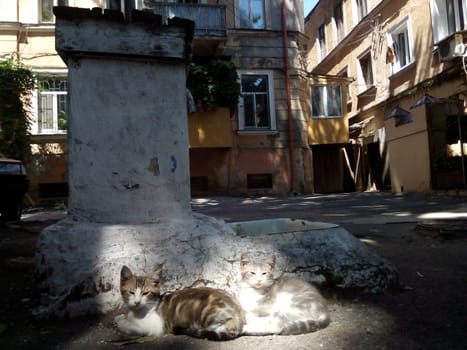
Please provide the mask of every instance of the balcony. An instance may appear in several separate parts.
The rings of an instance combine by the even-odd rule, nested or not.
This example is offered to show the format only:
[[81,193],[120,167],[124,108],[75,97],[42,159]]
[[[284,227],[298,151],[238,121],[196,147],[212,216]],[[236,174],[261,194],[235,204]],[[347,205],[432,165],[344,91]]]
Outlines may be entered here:
[[189,19],[195,21],[195,35],[193,43],[193,54],[196,56],[208,56],[215,55],[218,47],[226,38],[226,10],[225,6],[221,5],[193,4],[184,4],[161,2],[156,2],[151,6],[155,14],[161,14],[163,19],[177,17]]
[[154,4],[153,9],[155,13],[162,15],[162,18],[166,18],[179,17],[189,19],[195,21],[195,37],[220,37],[222,38],[226,36],[226,22],[225,18],[226,12],[225,6],[221,5],[191,4],[166,3],[162,2],[158,2]]

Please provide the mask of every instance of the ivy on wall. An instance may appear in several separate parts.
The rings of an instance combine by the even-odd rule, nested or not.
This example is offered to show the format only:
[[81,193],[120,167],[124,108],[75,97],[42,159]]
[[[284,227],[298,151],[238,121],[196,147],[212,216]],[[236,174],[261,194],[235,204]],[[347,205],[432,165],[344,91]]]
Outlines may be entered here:
[[204,63],[192,63],[188,77],[187,86],[192,94],[197,106],[201,105],[206,109],[210,109],[216,106],[228,107],[234,110],[237,106],[240,95],[240,86],[235,65],[229,61],[217,59]]
[[22,66],[18,63],[12,60],[0,61],[0,154],[9,157],[24,160],[30,153],[29,127],[31,123],[29,113],[31,102],[30,95],[35,85],[35,80],[32,71]]

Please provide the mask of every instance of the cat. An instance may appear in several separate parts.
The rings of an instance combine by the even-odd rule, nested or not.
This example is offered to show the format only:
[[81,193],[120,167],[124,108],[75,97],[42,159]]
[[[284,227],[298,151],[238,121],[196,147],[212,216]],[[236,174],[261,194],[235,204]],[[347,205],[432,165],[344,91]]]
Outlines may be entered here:
[[313,332],[328,326],[330,322],[330,315],[325,300],[314,286],[302,279],[290,277],[284,277],[274,280],[273,275],[275,264],[275,255],[270,256],[266,261],[251,261],[247,254],[243,253],[240,259],[240,265],[241,279],[239,285],[239,301],[246,313],[246,324],[244,328],[244,334],[251,335],[261,335],[272,334],[289,335]]
[[160,336],[165,333],[184,334],[200,338],[206,338],[216,340],[226,340],[235,338],[242,333],[245,322],[245,314],[236,298],[221,290],[210,288],[189,288],[179,291],[160,294],[160,287],[162,279],[162,266],[157,267],[154,272],[144,277],[133,275],[128,267],[124,266],[121,271],[121,291],[122,297],[129,310],[128,315],[120,315],[115,320],[119,329],[125,333],[131,334]]
[[127,334],[133,334],[147,336],[160,336],[165,333],[164,322],[162,318],[157,311],[160,295],[160,286],[162,274],[162,265],[159,265],[149,276],[135,276],[127,266],[122,267],[120,275],[120,290],[123,301],[129,312],[125,315],[119,315],[114,320],[120,330]]

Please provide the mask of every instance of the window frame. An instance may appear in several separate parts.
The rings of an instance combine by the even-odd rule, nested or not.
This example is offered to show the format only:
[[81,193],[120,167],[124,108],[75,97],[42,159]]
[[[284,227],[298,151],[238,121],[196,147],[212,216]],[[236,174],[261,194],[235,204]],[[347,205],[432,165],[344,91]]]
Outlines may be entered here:
[[[337,76],[345,78],[349,78],[349,66],[346,66],[345,68],[338,72]],[[352,102],[352,94],[351,90],[350,85],[347,85],[347,90],[346,88],[347,94],[347,103],[348,103]]]
[[354,0],[353,5],[354,3],[354,16],[355,24],[358,24],[364,17],[368,15],[369,11],[368,0]]
[[[271,70],[237,70],[237,72],[241,89],[241,94],[239,99],[238,108],[238,131],[243,132],[262,133],[275,132],[277,131],[276,120],[274,89],[274,72]],[[245,110],[244,91],[242,91],[242,76],[253,76],[255,75],[263,75],[267,76],[268,81],[267,94],[268,101],[269,125],[268,127],[260,127],[256,126],[252,127],[246,125],[245,114]],[[253,94],[257,95],[254,92],[250,94]]]
[[[342,41],[345,37],[345,27],[344,4],[343,0],[339,0],[333,9],[333,18],[334,34],[336,45]],[[341,26],[338,26],[338,23],[336,19],[336,9],[337,9],[340,8],[340,21]]]
[[[342,84],[311,84],[310,87],[310,96],[311,106],[310,115],[312,119],[339,119],[344,117],[344,107],[343,92],[343,88]],[[338,89],[339,100],[340,102],[337,108],[339,110],[340,114],[333,115],[332,113],[328,113],[334,108],[329,102],[328,104],[330,94],[328,90],[331,88],[333,89]],[[325,111],[327,113],[321,114],[314,114],[314,97],[313,99],[314,92],[313,90],[317,88],[323,88],[323,92],[321,93],[322,101],[322,105],[320,108],[321,111]],[[333,94],[330,99],[333,101],[337,100]]]
[[[391,75],[396,73],[406,68],[411,65],[414,61],[413,50],[412,32],[410,19],[411,18],[407,17],[399,23],[393,27],[387,32],[388,40],[392,41],[394,53],[394,62],[389,62],[391,70]],[[402,50],[401,46],[400,37],[401,33],[405,35],[404,49]],[[390,48],[391,41],[388,46],[388,51]],[[403,57],[404,64],[401,63]]]
[[[467,30],[467,3],[462,0],[430,0],[430,9],[432,21],[433,41],[435,45],[442,41],[451,35],[458,31]],[[453,7],[451,9],[454,11],[450,17],[449,10],[447,5],[447,1],[451,2]]]
[[[74,0],[40,0],[38,2],[38,22],[41,23],[47,24],[51,24],[55,23],[55,17],[53,13],[53,7],[56,6],[73,6],[74,4]],[[51,2],[52,7],[50,9],[50,19],[44,19],[44,12],[43,8],[44,4],[45,1]],[[66,2],[66,5],[62,4]]]
[[[359,90],[358,88],[359,92],[360,93],[369,89],[375,86],[374,65],[372,57],[371,50],[367,50],[357,57],[357,71]],[[371,81],[371,83],[368,83],[365,74],[362,64],[363,59],[369,62],[370,63],[371,77],[370,75]]]
[[[66,134],[67,129],[60,129],[58,124],[59,118],[59,112],[58,108],[59,100],[59,96],[65,96],[65,100],[61,102],[65,102],[65,113],[67,112],[68,98],[68,80],[66,74],[41,73],[38,76],[37,87],[35,94],[36,118],[34,124],[35,134],[39,135],[56,134]],[[52,118],[51,122],[52,124],[52,128],[42,127],[45,123],[41,121],[48,118],[43,118],[44,114],[42,111],[42,96],[52,96],[51,104]],[[65,90],[57,89],[59,90],[42,90],[40,80],[50,80],[52,79],[66,82]]]
[[[266,1],[264,0],[236,0],[236,11],[238,15],[236,17],[236,27],[241,29],[262,30],[266,29]],[[252,17],[252,13],[254,14],[252,3],[255,1],[260,1],[262,6],[262,25],[258,26],[255,26],[254,21]],[[242,3],[245,1],[247,1],[249,9],[248,14],[248,20],[246,25],[244,25],[243,20],[244,18],[241,13]]]
[[317,40],[319,51],[318,49],[319,55],[319,61],[323,60],[326,56],[327,52],[326,37],[326,27],[324,23],[319,26],[318,25],[317,36]]

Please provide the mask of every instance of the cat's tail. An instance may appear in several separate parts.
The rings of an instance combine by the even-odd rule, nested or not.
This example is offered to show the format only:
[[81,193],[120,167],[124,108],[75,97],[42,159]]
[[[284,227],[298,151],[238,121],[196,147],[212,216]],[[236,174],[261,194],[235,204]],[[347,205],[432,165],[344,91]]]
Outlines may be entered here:
[[282,329],[280,333],[282,335],[294,335],[313,332],[326,327],[330,324],[330,317],[329,313],[321,314],[318,319],[308,320],[295,320],[287,323]]

